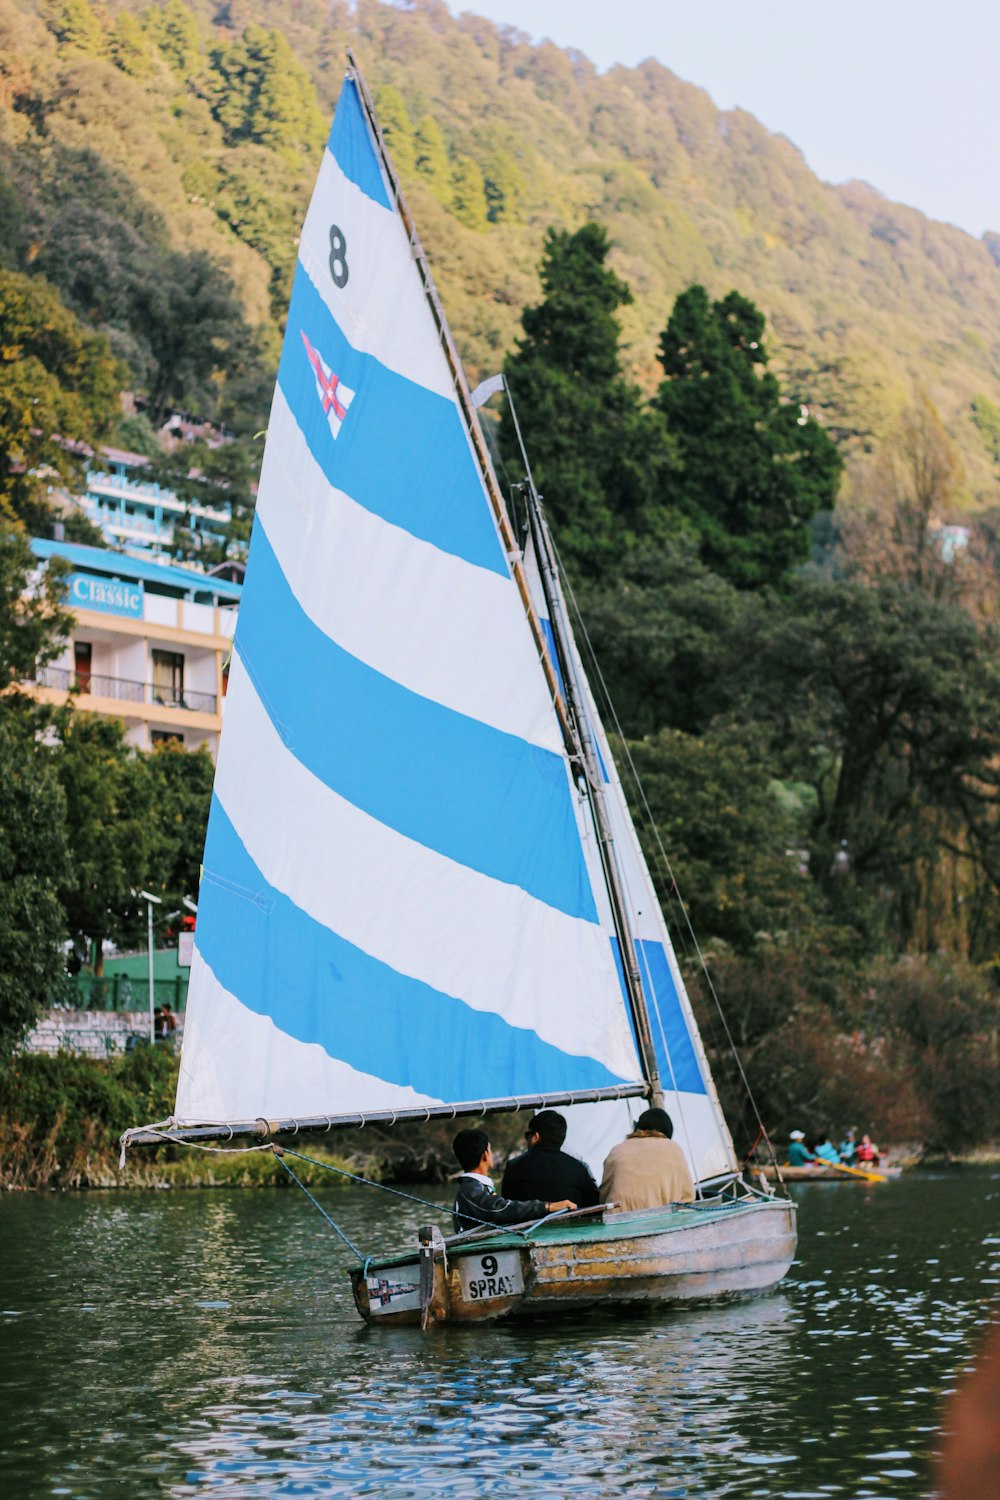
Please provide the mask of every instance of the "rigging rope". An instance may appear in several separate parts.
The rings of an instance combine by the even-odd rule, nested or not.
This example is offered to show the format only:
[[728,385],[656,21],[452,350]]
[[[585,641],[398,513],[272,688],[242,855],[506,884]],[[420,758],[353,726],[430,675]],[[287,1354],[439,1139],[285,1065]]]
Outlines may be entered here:
[[632,782],[640,800],[644,817],[654,837],[660,862],[670,881],[669,893],[675,895],[690,940],[720,1021],[753,1114],[767,1144],[773,1166],[777,1167],[777,1161],[771,1141],[766,1131],[743,1065],[701,948],[691,923],[686,904],[682,898],[666,851],[622,727],[573,590],[564,570],[554,541],[552,541],[553,552],[561,575],[568,600],[571,606],[605,703],[615,728]]

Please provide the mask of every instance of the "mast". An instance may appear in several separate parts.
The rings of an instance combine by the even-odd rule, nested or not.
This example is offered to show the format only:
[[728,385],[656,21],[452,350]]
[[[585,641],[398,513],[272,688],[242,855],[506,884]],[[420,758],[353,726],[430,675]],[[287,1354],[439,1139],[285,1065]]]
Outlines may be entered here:
[[644,990],[620,875],[597,755],[570,647],[571,631],[565,611],[547,525],[522,440],[509,390],[508,395],[527,474],[525,485],[529,524],[538,559],[542,583],[584,773],[584,779],[598,837],[602,866],[611,904],[613,920],[621,952],[627,998],[634,1025],[643,1072],[649,1086],[652,1105],[662,1106],[663,1094]]

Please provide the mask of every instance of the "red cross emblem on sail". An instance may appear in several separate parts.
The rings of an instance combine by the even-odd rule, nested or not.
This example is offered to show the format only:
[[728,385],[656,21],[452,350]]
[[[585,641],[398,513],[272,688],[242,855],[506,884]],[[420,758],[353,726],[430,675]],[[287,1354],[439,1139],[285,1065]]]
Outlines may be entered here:
[[315,376],[317,393],[333,437],[337,437],[355,392],[346,386],[311,344],[304,330],[300,330],[301,336],[309,362]]

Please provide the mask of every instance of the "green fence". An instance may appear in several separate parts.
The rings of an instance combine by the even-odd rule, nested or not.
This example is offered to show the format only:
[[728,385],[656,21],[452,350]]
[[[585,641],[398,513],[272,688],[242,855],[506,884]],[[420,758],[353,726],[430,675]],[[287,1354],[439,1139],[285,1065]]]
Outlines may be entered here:
[[[149,1011],[149,981],[124,973],[115,973],[99,977],[89,973],[64,975],[51,995],[51,1007],[78,1010],[119,1011]],[[167,1004],[174,1012],[184,1011],[186,1004],[188,977],[184,974],[166,978],[154,978],[154,1008]]]

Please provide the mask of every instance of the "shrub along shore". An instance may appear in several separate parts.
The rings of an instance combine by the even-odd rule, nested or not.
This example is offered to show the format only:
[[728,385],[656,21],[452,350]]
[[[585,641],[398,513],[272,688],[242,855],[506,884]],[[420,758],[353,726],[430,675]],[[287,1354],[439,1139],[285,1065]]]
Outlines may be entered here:
[[[167,1048],[143,1047],[106,1061],[64,1052],[53,1056],[21,1053],[0,1069],[0,1190],[288,1186],[290,1179],[269,1151],[208,1152],[184,1147],[136,1148],[128,1154],[124,1170],[119,1168],[119,1137],[126,1128],[170,1116],[175,1098],[179,1059]],[[378,1181],[443,1181],[455,1170],[450,1145],[455,1126],[447,1122],[391,1131],[381,1126],[295,1138],[294,1148],[336,1169]],[[295,1174],[310,1187],[348,1181],[308,1162],[295,1160]],[[512,1145],[524,1124],[505,1119],[494,1130],[499,1144]]]

